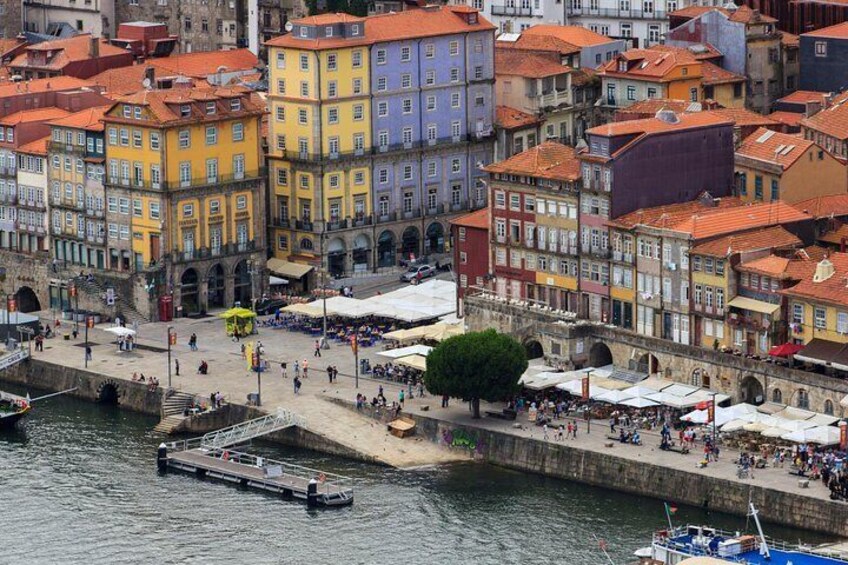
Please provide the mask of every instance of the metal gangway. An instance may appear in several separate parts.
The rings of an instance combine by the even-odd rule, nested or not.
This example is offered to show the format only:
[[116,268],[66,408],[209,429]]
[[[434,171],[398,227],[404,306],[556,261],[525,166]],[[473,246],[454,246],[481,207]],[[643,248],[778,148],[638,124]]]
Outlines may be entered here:
[[201,438],[200,447],[211,450],[223,448],[248,442],[253,439],[294,426],[303,426],[303,420],[297,415],[287,410],[279,408],[276,413],[243,422],[230,427],[207,433]]

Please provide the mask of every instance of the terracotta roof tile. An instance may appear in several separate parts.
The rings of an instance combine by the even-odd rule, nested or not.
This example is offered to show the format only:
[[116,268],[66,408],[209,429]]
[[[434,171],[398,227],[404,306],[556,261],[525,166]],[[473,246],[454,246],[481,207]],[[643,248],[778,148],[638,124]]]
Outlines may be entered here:
[[583,47],[594,46],[609,43],[615,40],[597,33],[587,28],[580,26],[553,25],[547,24],[539,24],[531,27],[523,31],[521,35],[538,36],[549,36],[554,37],[566,43],[579,47]]
[[718,11],[728,16],[731,13],[727,10],[720,7],[706,6],[697,6],[693,5],[667,13],[669,17],[676,17],[693,19],[713,10]]
[[844,22],[835,25],[808,32],[801,35],[807,37],[818,37],[840,39],[844,39],[848,38],[848,22]]
[[751,251],[797,247],[802,246],[802,241],[796,236],[780,226],[774,226],[763,229],[740,233],[734,233],[696,246],[690,250],[690,254],[705,255],[720,257],[726,257],[736,253]]
[[0,119],[0,124],[8,126],[34,122],[45,122],[50,121],[67,116],[70,113],[60,108],[52,107],[44,108],[20,111],[6,116]]
[[781,31],[782,36],[781,38],[781,42],[785,47],[792,48],[799,48],[799,36],[785,31]]
[[827,232],[819,236],[817,240],[821,242],[839,245],[843,244],[843,242],[848,241],[848,224],[843,224],[838,227]]
[[779,126],[779,123],[761,114],[742,108],[720,108],[708,111],[723,118],[732,120],[737,127],[763,126],[766,127],[770,126],[772,127]]
[[559,56],[553,53],[543,53],[525,52],[509,49],[495,49],[495,75],[508,75],[532,78],[543,78],[567,73],[571,71],[570,67],[561,64]]
[[790,167],[812,147],[815,143],[795,135],[782,133],[760,127],[743,141],[736,151],[737,155],[781,166],[784,170]]
[[[92,59],[90,52],[91,44],[91,34],[81,34],[73,37],[44,42],[29,46],[8,65],[13,68],[33,66],[33,67],[60,70],[64,68],[68,63]],[[127,55],[127,51],[122,48],[113,45],[102,39],[99,42],[99,58]],[[27,53],[31,51],[49,51],[56,52],[48,63],[43,65],[39,64],[29,65]]]
[[793,104],[804,104],[816,102],[823,103],[828,94],[825,92],[802,90],[798,90],[780,99],[776,102],[783,102]]
[[50,122],[50,125],[55,126],[71,128],[82,129],[89,131],[103,131],[104,127],[102,122],[105,112],[109,110],[111,106],[101,106],[99,107],[94,107],[78,112],[70,114],[64,117]]
[[508,106],[496,106],[496,124],[500,127],[506,129],[514,129],[533,126],[542,122],[543,120],[536,116]]
[[704,127],[720,125],[731,125],[732,121],[724,117],[708,112],[687,113],[676,114],[678,121],[674,124],[655,117],[637,120],[631,120],[620,122],[614,122],[588,129],[587,133],[595,135],[610,136],[641,134],[646,135]]
[[[701,60],[706,61],[723,58],[723,54],[715,47],[709,43],[697,43],[683,48],[691,53],[696,60]],[[671,51],[682,48],[680,47],[662,44],[650,46],[652,50],[667,51]]]
[[190,76],[196,78],[206,78],[216,73],[219,67],[225,67],[228,73],[243,71],[249,71],[256,68],[259,63],[259,59],[247,49],[235,49],[206,52],[196,52],[149,59],[147,64],[157,67],[170,74]]
[[695,214],[674,226],[675,230],[692,234],[693,239],[703,239],[717,236],[766,226],[788,224],[811,220],[810,216],[799,211],[782,201],[775,201],[767,203],[759,203],[725,210],[707,211],[699,214]]
[[743,82],[747,79],[744,76],[733,73],[722,68],[708,61],[702,61],[701,65],[702,77],[702,83],[708,85],[726,84],[738,82]]
[[[624,77],[639,78],[646,80],[653,78],[659,80],[664,78],[678,67],[691,64],[700,63],[688,49],[665,46],[659,49],[632,49],[620,54],[616,57],[599,67],[599,74],[617,77]],[[619,64],[621,60],[628,61],[627,71],[619,71]],[[698,76],[690,73],[689,78],[694,78]]]
[[493,31],[497,28],[487,20],[478,14],[477,23],[473,24],[467,23],[465,14],[478,11],[462,6],[441,6],[437,9],[420,9],[374,15],[364,18],[364,36],[360,38],[305,39],[286,34],[270,40],[265,45],[315,50],[326,49],[412,39],[477,31]]
[[800,113],[784,111],[775,111],[767,116],[772,120],[778,122],[790,127],[799,127],[802,119],[804,115]]
[[25,145],[18,147],[17,150],[20,153],[41,155],[46,156],[48,152],[47,148],[50,140],[50,136],[46,136],[42,138],[31,142]]
[[737,197],[714,198],[700,198],[692,201],[640,209],[622,216],[609,223],[614,226],[631,229],[638,225],[642,225],[660,228],[671,228],[679,222],[697,213],[720,209],[743,206],[743,202]]
[[25,82],[11,83],[0,85],[0,99],[13,96],[29,93],[35,94],[50,91],[63,91],[74,90],[86,87],[90,87],[94,85],[90,81],[68,76],[59,76],[50,78],[40,79]]
[[654,117],[659,110],[670,110],[678,114],[685,112],[692,103],[684,100],[666,99],[658,99],[650,98],[635,102],[626,108],[616,110],[616,116],[622,116],[640,114],[646,117]]
[[809,214],[815,218],[820,218],[836,216],[848,216],[848,194],[836,194],[838,195],[821,196],[797,202],[792,205],[799,210]]
[[848,104],[845,97],[837,98],[830,107],[824,109],[810,117],[802,119],[801,125],[822,133],[828,136],[841,140],[848,139]]
[[[193,107],[191,115],[185,118],[180,116],[179,106],[186,104],[193,105],[198,101],[226,100],[234,98],[242,98],[242,109],[232,116],[243,115],[247,116],[266,113],[264,106],[258,105],[250,96],[250,91],[244,87],[234,86],[232,87],[199,87],[179,89],[141,91],[128,96],[118,97],[117,101],[147,107],[152,115],[152,122],[159,124],[174,124],[182,122],[197,122],[206,118],[205,111]],[[106,121],[123,121],[121,116],[107,114]],[[229,108],[226,112],[220,111],[211,117],[217,120],[229,114]]]
[[480,229],[489,229],[490,221],[489,212],[488,208],[484,208],[464,215],[451,220],[451,224],[459,226]]
[[503,173],[566,181],[573,181],[580,178],[580,163],[576,156],[575,148],[550,141],[546,141],[508,159],[487,166],[483,169],[490,173]]
[[496,48],[513,49],[527,51],[540,51],[556,53],[562,56],[571,54],[580,53],[581,49],[577,46],[553,36],[539,35],[529,35],[523,32],[516,40],[512,41],[504,40],[502,36],[496,41]]
[[776,278],[788,278],[787,268],[792,259],[785,257],[772,255],[767,256],[744,262],[737,265],[735,269],[741,272],[746,272],[769,276]]
[[322,25],[342,23],[352,23],[364,21],[366,19],[364,18],[345,13],[326,13],[297,19],[295,23],[300,23],[308,25]]
[[730,13],[729,20],[735,22],[750,24],[757,23],[776,23],[778,20],[772,17],[764,15],[758,11],[752,9],[748,6],[743,4],[739,6]]
[[801,279],[797,285],[781,292],[788,296],[809,299],[815,301],[821,301],[841,305],[848,305],[848,253],[833,253],[827,259],[833,266],[833,274],[825,280],[818,282],[812,281],[817,270],[814,269]]

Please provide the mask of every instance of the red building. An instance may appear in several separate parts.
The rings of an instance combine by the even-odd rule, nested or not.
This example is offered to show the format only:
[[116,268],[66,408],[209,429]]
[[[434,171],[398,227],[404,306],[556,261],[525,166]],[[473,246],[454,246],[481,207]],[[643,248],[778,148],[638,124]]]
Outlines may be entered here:
[[455,244],[453,251],[453,264],[457,279],[457,311],[459,315],[463,314],[463,298],[468,288],[473,286],[478,287],[485,287],[490,279],[489,227],[490,219],[489,209],[485,208],[456,218],[451,222],[452,240]]
[[848,4],[839,1],[829,0],[808,0],[799,2],[783,0],[744,0],[743,3],[767,16],[778,19],[778,29],[797,35],[848,21]]
[[10,72],[27,80],[63,76],[69,76],[85,79],[109,69],[133,65],[133,54],[122,48],[110,44],[89,34],[82,34],[69,38],[43,42],[27,46],[24,52],[14,58],[9,65]]
[[163,23],[147,22],[140,21],[119,24],[117,37],[111,40],[112,45],[131,51],[134,56],[141,59],[149,57],[162,57],[170,55],[173,51],[179,38],[175,35],[169,35],[167,25]]

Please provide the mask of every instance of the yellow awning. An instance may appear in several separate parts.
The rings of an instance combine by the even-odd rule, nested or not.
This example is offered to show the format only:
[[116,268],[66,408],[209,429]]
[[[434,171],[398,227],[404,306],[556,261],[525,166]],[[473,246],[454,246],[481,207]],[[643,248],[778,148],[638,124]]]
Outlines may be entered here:
[[739,308],[764,314],[772,314],[781,308],[779,304],[774,304],[744,297],[738,296],[728,302],[728,306]]
[[278,275],[285,277],[293,278],[297,279],[301,278],[312,270],[313,266],[273,258],[267,260],[267,266],[270,271]]

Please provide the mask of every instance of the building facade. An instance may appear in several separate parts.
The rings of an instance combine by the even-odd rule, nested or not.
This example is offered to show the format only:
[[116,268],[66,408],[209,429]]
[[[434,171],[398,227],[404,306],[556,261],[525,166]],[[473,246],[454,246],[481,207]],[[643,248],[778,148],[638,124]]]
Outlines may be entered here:
[[313,263],[323,256],[330,273],[359,272],[397,265],[398,260],[448,251],[447,220],[464,211],[485,206],[486,195],[479,168],[492,160],[494,143],[493,56],[494,28],[473,10],[453,6],[358,18],[342,14],[316,16],[293,22],[292,33],[270,41],[270,153],[271,181],[274,189],[272,222],[276,256]]
[[117,23],[115,19],[115,0],[86,0],[80,3],[75,0],[51,0],[47,2],[32,0],[23,0],[22,4],[23,16],[23,30],[35,33],[48,34],[52,31],[52,25],[59,23],[66,23],[78,32],[90,32],[94,37],[112,38],[117,28]]
[[46,255],[49,250],[48,243],[48,183],[47,179],[48,161],[48,138],[46,137],[19,147],[17,153],[17,175],[18,195],[16,216],[18,240],[18,251],[25,253]]
[[451,220],[452,239],[455,243],[453,250],[453,265],[457,280],[457,315],[462,316],[462,306],[466,293],[473,288],[487,288],[491,286],[492,277],[491,262],[491,255],[488,251],[489,245],[490,213],[488,207],[478,210]]
[[823,92],[841,92],[846,86],[844,78],[848,72],[848,22],[801,34],[799,41],[800,64],[801,68],[800,89]]

